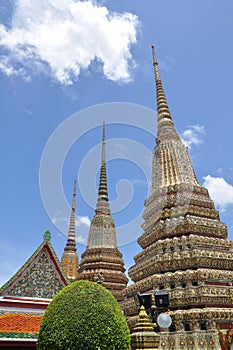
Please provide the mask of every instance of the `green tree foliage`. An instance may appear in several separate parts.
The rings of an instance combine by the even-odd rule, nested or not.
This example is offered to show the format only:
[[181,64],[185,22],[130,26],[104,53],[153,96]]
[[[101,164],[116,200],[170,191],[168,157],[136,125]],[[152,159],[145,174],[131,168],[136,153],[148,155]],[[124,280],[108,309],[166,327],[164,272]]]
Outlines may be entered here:
[[119,304],[110,292],[102,286],[89,281],[78,281],[72,283],[57,294],[49,305],[44,315],[40,329],[37,346],[37,350],[130,350],[130,336],[127,324]]

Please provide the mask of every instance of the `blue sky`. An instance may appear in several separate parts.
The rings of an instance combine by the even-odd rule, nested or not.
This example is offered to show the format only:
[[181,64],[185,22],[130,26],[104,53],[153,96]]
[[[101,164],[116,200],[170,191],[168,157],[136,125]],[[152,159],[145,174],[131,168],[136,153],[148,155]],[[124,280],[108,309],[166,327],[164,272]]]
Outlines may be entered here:
[[[155,44],[163,84],[176,128],[189,148],[192,162],[200,184],[204,184],[209,190],[220,212],[221,220],[228,225],[229,238],[233,239],[233,182],[232,139],[233,53],[232,43],[233,27],[232,17],[233,5],[231,0],[217,1],[153,0],[143,1],[104,1],[44,0],[37,3],[20,0],[0,3],[0,45],[1,173],[0,270],[0,285],[7,281],[22,265],[42,241],[43,233],[48,228],[52,234],[52,243],[59,257],[64,249],[73,188],[73,179],[80,178],[77,200],[77,242],[79,257],[83,251],[89,224],[94,212],[100,155],[101,123],[106,120],[108,186],[120,244],[127,268],[133,264],[133,257],[140,249],[135,240],[142,231],[140,227],[143,202],[147,196],[150,183],[151,153],[155,145],[156,119],[151,110],[155,110],[155,93],[151,52],[151,44]],[[124,103],[117,106],[115,102]]]

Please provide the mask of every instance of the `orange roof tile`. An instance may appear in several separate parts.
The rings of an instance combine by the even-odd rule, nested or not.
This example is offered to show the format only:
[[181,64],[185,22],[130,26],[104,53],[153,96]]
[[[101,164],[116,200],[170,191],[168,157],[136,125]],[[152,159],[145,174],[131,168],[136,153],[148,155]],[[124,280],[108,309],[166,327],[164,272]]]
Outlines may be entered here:
[[41,315],[19,314],[14,314],[8,313],[1,315],[0,316],[0,332],[18,332],[36,334],[39,332],[40,324],[43,316]]

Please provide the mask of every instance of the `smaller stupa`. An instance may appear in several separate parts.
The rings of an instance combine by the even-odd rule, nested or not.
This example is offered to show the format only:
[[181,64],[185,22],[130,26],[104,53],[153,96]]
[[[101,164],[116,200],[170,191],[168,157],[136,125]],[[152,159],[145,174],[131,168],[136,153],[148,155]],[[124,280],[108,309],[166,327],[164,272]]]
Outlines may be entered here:
[[105,143],[105,124],[103,124],[102,139],[102,155],[98,196],[95,214],[91,222],[86,250],[82,255],[79,268],[79,274],[78,279],[84,279],[100,283],[113,293],[118,301],[122,301],[122,290],[126,287],[128,280],[125,274],[124,262],[122,256],[122,255],[118,249],[116,235],[115,224],[111,215],[108,197],[106,166]]
[[61,264],[67,276],[71,282],[77,279],[78,273],[78,257],[76,245],[76,241],[75,222],[75,216],[76,194],[76,179],[74,182],[74,189],[73,194],[72,205],[70,221],[68,235],[67,241],[61,260]]
[[154,332],[153,326],[147,314],[144,306],[142,305],[140,309],[137,322],[131,335],[131,350],[147,349],[154,350],[155,350],[159,349],[160,339],[160,338],[159,334]]

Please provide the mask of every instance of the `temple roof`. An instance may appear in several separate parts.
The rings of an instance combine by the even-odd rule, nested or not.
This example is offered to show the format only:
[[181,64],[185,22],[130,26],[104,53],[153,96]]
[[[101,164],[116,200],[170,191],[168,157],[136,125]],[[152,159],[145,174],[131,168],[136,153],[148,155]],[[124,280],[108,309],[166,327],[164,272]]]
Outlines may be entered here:
[[18,313],[5,312],[4,314],[0,314],[0,342],[7,339],[8,341],[16,338],[17,340],[22,339],[36,339],[39,331],[40,325],[43,315],[43,314],[39,315],[35,315],[32,313],[25,312],[25,313],[20,312]]
[[37,249],[25,263],[8,282],[3,285],[0,290],[0,296],[30,297],[45,298],[52,298],[61,289],[66,286],[69,282],[56,254],[50,242],[51,235],[49,231],[46,231],[44,235],[44,239]]
[[5,345],[9,347],[14,345],[21,346],[29,346],[34,348],[42,319],[44,312],[48,305],[51,299],[47,299],[27,297],[8,297],[0,296],[0,347]]

